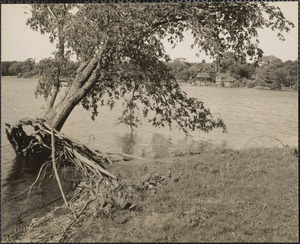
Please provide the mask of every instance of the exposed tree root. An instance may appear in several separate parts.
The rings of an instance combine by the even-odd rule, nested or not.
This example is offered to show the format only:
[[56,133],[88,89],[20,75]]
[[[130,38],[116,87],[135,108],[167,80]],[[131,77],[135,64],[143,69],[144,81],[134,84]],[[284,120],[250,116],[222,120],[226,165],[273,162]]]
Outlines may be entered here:
[[[136,207],[138,201],[134,196],[130,189],[121,184],[115,175],[105,169],[105,165],[110,164],[114,161],[135,159],[144,159],[132,155],[117,153],[106,153],[91,149],[75,140],[68,137],[54,129],[43,120],[37,119],[33,120],[21,121],[14,126],[7,125],[6,132],[8,139],[11,143],[17,154],[27,157],[37,157],[46,161],[41,167],[36,179],[29,189],[14,198],[22,196],[28,192],[27,197],[20,211],[19,218],[27,203],[32,189],[38,182],[42,180],[42,174],[47,164],[52,163],[52,168],[56,180],[58,184],[61,195],[67,208],[71,210],[73,214],[67,226],[60,230],[59,241],[63,242],[69,230],[79,219],[79,218],[89,206],[91,212],[96,215],[101,212],[110,212],[112,208],[119,209],[132,209]],[[76,189],[67,198],[64,192],[59,176],[59,171],[63,171],[64,165],[74,165],[74,172],[79,172],[81,177],[77,178],[78,182]]]
[[69,162],[79,166],[82,170],[88,174],[97,174],[100,178],[104,175],[109,178],[116,179],[116,177],[105,169],[104,165],[111,162],[108,155],[99,151],[94,151],[74,139],[68,137],[54,129],[43,120],[38,119],[36,120],[18,121],[20,122],[13,126],[7,125],[6,132],[8,139],[14,148],[17,154],[29,157],[50,158],[52,150],[51,141],[52,129],[53,131],[53,136],[55,143],[55,148],[56,150],[55,157],[58,163],[64,163]]
[[[21,121],[13,126],[7,125],[6,132],[8,138],[18,155],[22,155],[28,157],[37,157],[46,158],[46,162],[41,167],[37,177],[33,184],[26,191],[14,198],[20,197],[21,196],[28,192],[27,197],[19,213],[19,218],[27,203],[32,189],[40,179],[45,165],[52,162],[53,170],[62,197],[66,206],[71,209],[75,219],[82,213],[84,209],[78,214],[76,214],[71,205],[71,201],[68,202],[63,189],[58,173],[59,165],[69,164],[73,165],[80,170],[82,176],[89,185],[81,184],[86,186],[86,192],[90,192],[93,196],[92,201],[96,200],[99,193],[100,182],[105,181],[104,184],[109,185],[112,181],[118,179],[114,175],[105,169],[104,164],[111,164],[112,162],[108,155],[99,151],[94,151],[75,140],[67,137],[50,126],[42,120],[28,120],[26,121]],[[91,201],[88,199],[87,203]]]
[[60,179],[58,174],[57,169],[55,158],[55,145],[53,129],[51,127],[51,145],[52,151],[51,156],[52,160],[52,164],[54,172],[61,194],[62,197],[66,206],[66,207],[70,208],[76,220],[77,218],[77,217],[71,205],[68,203],[62,187]]

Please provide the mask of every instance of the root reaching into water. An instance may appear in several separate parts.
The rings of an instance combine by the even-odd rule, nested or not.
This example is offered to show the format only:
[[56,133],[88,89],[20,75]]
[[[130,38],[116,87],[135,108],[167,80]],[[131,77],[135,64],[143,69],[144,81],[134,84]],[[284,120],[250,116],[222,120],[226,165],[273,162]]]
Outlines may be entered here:
[[[21,121],[12,126],[7,125],[6,132],[8,138],[18,155],[34,158],[38,158],[46,162],[40,168],[37,176],[34,182],[26,191],[12,199],[20,197],[27,193],[26,199],[20,211],[18,220],[27,204],[33,188],[37,183],[42,181],[48,165],[52,163],[52,171],[59,188],[62,198],[67,208],[65,210],[70,212],[70,221],[64,227],[57,230],[60,234],[57,237],[60,242],[63,242],[71,227],[78,221],[80,216],[88,209],[96,215],[101,212],[111,211],[111,209],[127,209],[131,210],[137,206],[137,201],[134,196],[136,193],[123,185],[116,176],[107,170],[105,166],[113,163],[114,161],[136,159],[142,160],[142,158],[126,154],[114,153],[105,153],[98,150],[92,150],[74,139],[72,139],[59,132],[43,121],[44,120],[33,120]],[[72,193],[66,197],[59,174],[63,172],[64,166],[74,166],[74,175],[76,175],[76,187]]]
[[57,169],[55,158],[55,145],[53,129],[51,127],[51,142],[52,154],[51,152],[52,164],[56,180],[58,184],[61,194],[62,197],[66,206],[66,207],[70,208],[75,218],[76,219],[77,219],[76,215],[71,205],[67,202],[65,194],[62,187],[60,179],[58,174]]
[[23,210],[25,206],[26,206],[30,196],[32,190],[35,185],[36,185],[40,178],[43,171],[45,165],[46,165],[51,162],[49,161],[46,162],[41,166],[38,174],[35,180],[31,186],[30,185],[29,189],[24,192],[16,197],[10,199],[14,199],[19,197],[23,195],[27,192],[28,192],[26,199],[21,208],[19,212],[18,218],[20,217]]
[[[27,193],[27,197],[20,211],[18,219],[20,217],[23,210],[27,203],[33,188],[41,178],[42,173],[46,165],[52,162],[52,166],[56,181],[57,181],[61,195],[67,208],[71,209],[75,219],[77,219],[77,216],[71,205],[71,201],[68,202],[61,183],[58,172],[59,168],[58,165],[73,165],[81,174],[82,178],[91,185],[86,189],[92,194],[95,192],[93,200],[97,199],[100,182],[104,181],[108,186],[112,181],[118,179],[114,175],[105,169],[105,164],[111,164],[112,162],[108,155],[99,151],[94,151],[75,140],[65,136],[65,135],[57,131],[42,120],[28,120],[26,121],[21,121],[13,126],[7,125],[6,132],[8,138],[18,155],[22,155],[28,157],[37,157],[46,158],[47,161],[42,165],[36,178],[32,185],[25,192],[13,198],[17,198]],[[84,211],[82,210],[79,215]]]

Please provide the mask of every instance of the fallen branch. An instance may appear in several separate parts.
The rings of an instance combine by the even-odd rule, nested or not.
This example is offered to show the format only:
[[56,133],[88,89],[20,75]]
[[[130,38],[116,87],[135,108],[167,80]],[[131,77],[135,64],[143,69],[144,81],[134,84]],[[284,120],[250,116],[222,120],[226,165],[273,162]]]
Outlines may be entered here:
[[264,137],[273,139],[281,143],[283,147],[286,147],[286,145],[278,139],[274,137],[268,136],[258,136],[251,138],[246,144],[244,147],[244,150],[250,142],[255,139],[258,138],[260,139]]
[[124,153],[106,153],[109,155],[118,155],[134,159],[145,160],[145,158],[137,156]]

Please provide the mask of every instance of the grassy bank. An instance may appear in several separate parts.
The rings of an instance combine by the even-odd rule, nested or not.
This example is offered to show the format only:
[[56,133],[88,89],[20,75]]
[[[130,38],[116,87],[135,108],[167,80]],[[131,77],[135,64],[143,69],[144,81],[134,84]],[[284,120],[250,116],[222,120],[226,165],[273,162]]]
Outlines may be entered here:
[[[207,148],[195,155],[184,155],[158,159],[136,160],[116,163],[110,166],[109,170],[120,177],[125,191],[132,191],[131,200],[133,204],[129,207],[121,209],[110,208],[108,203],[100,213],[94,213],[92,203],[80,218],[68,231],[64,239],[65,242],[191,242],[298,242],[298,155],[293,148],[249,149],[237,151],[226,149]],[[57,237],[72,220],[72,214],[62,208],[58,208],[47,215],[42,219],[34,219],[30,226],[17,234],[5,237],[2,242],[8,241],[55,242]]]

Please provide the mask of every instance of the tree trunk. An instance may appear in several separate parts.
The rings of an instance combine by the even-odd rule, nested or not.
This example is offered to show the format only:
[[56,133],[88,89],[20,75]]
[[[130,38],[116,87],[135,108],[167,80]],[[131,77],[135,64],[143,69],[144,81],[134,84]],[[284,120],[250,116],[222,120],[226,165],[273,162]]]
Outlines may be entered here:
[[44,120],[45,120],[54,128],[59,131],[60,131],[64,124],[66,120],[74,108],[90,91],[99,78],[99,72],[100,66],[99,68],[98,60],[94,57],[86,66],[76,77],[73,83],[69,88],[66,93],[64,98],[51,109],[47,111],[44,116]]
[[52,109],[56,99],[59,92],[59,85],[53,85],[52,89],[51,90],[51,96],[47,104],[47,108],[46,111],[47,111],[46,113],[50,111]]
[[66,120],[74,108],[91,90],[99,79],[100,77],[101,70],[105,70],[109,64],[105,60],[106,56],[113,55],[114,50],[110,49],[108,39],[103,45],[102,49],[92,58],[88,62],[84,62],[78,69],[78,73],[74,80],[72,84],[66,92],[64,98],[56,105],[44,115],[44,119],[54,128],[59,131],[60,131],[64,124]]
[[68,90],[64,98],[58,103],[47,111],[42,120],[36,120],[20,121],[14,125],[5,124],[7,125],[6,132],[8,139],[18,155],[21,155],[29,157],[41,157],[49,155],[50,142],[51,140],[40,134],[41,127],[45,123],[57,131],[60,131],[66,120],[74,108],[81,100],[90,91],[97,80],[99,75],[98,64],[93,58],[81,73],[78,74],[74,82]]
[[53,83],[51,90],[51,95],[47,105],[46,113],[48,113],[53,107],[59,91],[60,82],[61,68],[64,63],[64,47],[65,39],[62,33],[63,26],[60,26],[59,23],[57,28],[58,30],[58,49],[55,56],[56,63],[55,68],[55,75]]
[[[62,100],[55,105],[49,108],[42,119],[34,124],[42,124],[46,122],[49,126],[57,131],[60,131],[69,115],[77,104],[89,93],[100,77],[101,71],[106,69],[108,64],[102,60],[102,57],[106,56],[111,50],[104,48],[88,61],[82,64],[77,71],[78,72],[72,84],[66,92]],[[17,155],[20,155],[32,157],[39,156],[43,154],[49,154],[49,148],[51,148],[49,139],[42,138],[39,134],[40,128],[36,125],[32,125],[32,121],[21,121],[14,126],[7,125],[6,132],[8,139],[16,151]],[[104,47],[109,47],[108,45],[104,45]]]

